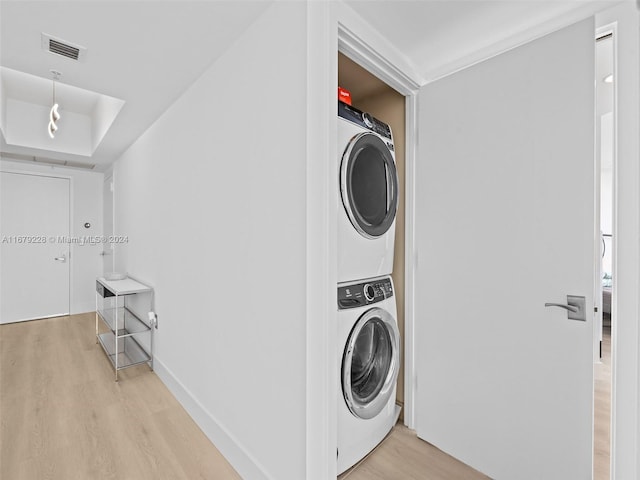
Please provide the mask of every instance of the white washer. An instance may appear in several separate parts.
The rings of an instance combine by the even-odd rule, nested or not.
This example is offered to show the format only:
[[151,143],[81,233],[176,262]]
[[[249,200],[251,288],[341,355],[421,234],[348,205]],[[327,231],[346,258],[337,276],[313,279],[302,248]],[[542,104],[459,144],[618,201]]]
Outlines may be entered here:
[[338,230],[338,283],[390,274],[393,268],[395,228],[395,220],[398,202],[398,183],[392,131],[389,125],[342,102],[338,102],[338,166],[340,190],[339,195]]
[[338,284],[338,352],[340,369],[337,414],[337,459],[338,473],[344,472],[373,450],[391,430],[398,419],[400,407],[396,406],[396,384],[400,360],[399,334],[396,317],[396,306],[391,277],[386,276],[374,279]]

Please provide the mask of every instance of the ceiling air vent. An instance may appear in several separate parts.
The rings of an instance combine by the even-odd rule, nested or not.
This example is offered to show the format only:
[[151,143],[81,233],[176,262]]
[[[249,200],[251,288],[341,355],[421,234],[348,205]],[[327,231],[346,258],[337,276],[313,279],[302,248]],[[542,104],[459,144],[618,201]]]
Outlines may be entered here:
[[82,62],[86,54],[86,48],[76,45],[61,39],[57,38],[45,33],[41,33],[41,41],[42,49],[51,53],[74,60]]

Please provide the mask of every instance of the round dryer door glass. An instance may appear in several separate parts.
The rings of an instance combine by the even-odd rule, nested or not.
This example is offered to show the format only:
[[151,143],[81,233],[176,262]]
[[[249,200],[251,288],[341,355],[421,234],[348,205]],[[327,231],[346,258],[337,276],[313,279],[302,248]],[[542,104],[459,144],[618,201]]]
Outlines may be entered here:
[[342,383],[344,398],[351,412],[358,417],[366,419],[374,417],[383,410],[388,403],[393,392],[398,373],[399,357],[399,335],[395,319],[386,311],[378,308],[374,308],[368,311],[358,320],[351,333],[345,349],[342,368]]
[[393,223],[396,213],[398,201],[398,183],[395,162],[389,149],[385,143],[378,135],[371,133],[363,133],[353,138],[344,154],[341,166],[341,193],[344,206],[352,224],[360,234],[368,238],[376,238],[387,232]]

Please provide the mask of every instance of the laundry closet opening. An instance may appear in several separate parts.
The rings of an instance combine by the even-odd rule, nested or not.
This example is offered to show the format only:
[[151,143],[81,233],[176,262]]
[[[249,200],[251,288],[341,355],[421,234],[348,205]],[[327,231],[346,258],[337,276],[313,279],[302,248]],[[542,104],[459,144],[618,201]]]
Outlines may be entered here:
[[[351,93],[352,106],[388,124],[392,129],[395,151],[395,159],[399,192],[396,217],[393,270],[392,277],[395,289],[398,328],[400,333],[400,343],[401,347],[400,366],[397,383],[396,403],[404,407],[404,353],[405,327],[405,193],[405,158],[406,126],[405,97],[378,78],[339,51],[338,56],[338,85]],[[400,420],[404,417],[403,410],[400,415]]]

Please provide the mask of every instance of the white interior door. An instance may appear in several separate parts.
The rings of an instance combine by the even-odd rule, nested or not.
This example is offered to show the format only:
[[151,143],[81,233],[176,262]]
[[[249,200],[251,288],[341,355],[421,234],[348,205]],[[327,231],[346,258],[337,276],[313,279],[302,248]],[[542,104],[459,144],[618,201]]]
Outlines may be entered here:
[[5,323],[69,314],[69,289],[70,271],[69,244],[64,240],[70,236],[70,179],[24,174],[1,172],[0,183],[0,323]]
[[[590,480],[592,468],[593,334],[594,261],[596,238],[594,227],[594,25],[591,18],[424,86],[419,94],[419,155],[416,167],[416,243],[418,263],[416,273],[416,427],[419,436],[497,480]],[[586,321],[569,320],[565,309],[544,306],[546,302],[567,304],[567,294],[586,298]]]

